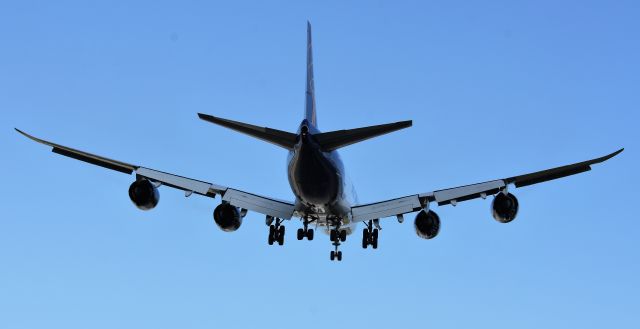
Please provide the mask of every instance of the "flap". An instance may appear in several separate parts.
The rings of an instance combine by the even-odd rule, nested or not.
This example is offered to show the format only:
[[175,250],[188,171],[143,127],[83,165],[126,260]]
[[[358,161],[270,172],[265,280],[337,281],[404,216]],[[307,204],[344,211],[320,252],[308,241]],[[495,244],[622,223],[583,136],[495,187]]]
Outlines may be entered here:
[[439,205],[443,205],[460,201],[464,201],[480,197],[483,195],[491,195],[496,193],[506,186],[505,182],[502,180],[495,180],[487,182],[469,185],[453,188],[441,190],[433,192],[434,199]]
[[293,215],[295,208],[294,204],[283,201],[276,200],[229,188],[223,195],[222,200],[228,202],[232,205],[237,207],[246,209],[257,212],[274,217],[284,219],[290,219]]
[[226,189],[226,187],[221,186],[189,178],[147,168],[141,166],[136,172],[137,175],[147,178],[153,181],[160,182],[164,185],[180,189],[186,191],[190,191],[202,195],[216,196],[214,194],[222,194]]
[[414,195],[396,199],[364,205],[355,206],[351,209],[353,221],[361,221],[384,218],[412,212],[419,210],[422,208],[418,195]]

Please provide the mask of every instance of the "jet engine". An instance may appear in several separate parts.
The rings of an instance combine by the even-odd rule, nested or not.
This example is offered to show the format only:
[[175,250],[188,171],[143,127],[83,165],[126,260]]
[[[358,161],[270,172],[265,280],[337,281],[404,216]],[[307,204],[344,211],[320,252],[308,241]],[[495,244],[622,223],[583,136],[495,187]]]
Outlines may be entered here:
[[159,191],[149,180],[145,179],[140,179],[142,180],[137,180],[130,185],[128,193],[131,200],[136,206],[138,208],[142,210],[150,210],[154,208],[158,204],[159,200]]
[[242,221],[242,217],[240,212],[238,208],[231,205],[227,203],[222,203],[216,207],[213,213],[214,220],[221,230],[228,232],[232,232],[237,230],[241,225]]
[[435,212],[431,210],[426,211],[422,210],[415,216],[414,227],[417,235],[422,238],[427,239],[431,239],[437,236],[439,232],[440,226],[440,218]]
[[515,219],[519,208],[519,204],[517,199],[512,193],[505,194],[501,192],[495,196],[491,206],[492,210],[492,214],[495,220],[501,223],[508,223]]

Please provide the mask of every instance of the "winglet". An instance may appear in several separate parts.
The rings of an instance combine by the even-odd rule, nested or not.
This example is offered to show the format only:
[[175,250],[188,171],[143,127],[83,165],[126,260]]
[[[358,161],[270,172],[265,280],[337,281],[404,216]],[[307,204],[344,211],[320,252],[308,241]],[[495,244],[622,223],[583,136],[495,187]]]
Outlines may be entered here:
[[26,137],[36,142],[53,147],[55,147],[58,145],[47,141],[40,139],[25,132],[17,128],[14,128],[17,132]]
[[616,156],[624,151],[624,148],[622,148],[610,154],[597,159],[597,160],[600,160],[594,163],[596,163],[603,162],[612,158]]

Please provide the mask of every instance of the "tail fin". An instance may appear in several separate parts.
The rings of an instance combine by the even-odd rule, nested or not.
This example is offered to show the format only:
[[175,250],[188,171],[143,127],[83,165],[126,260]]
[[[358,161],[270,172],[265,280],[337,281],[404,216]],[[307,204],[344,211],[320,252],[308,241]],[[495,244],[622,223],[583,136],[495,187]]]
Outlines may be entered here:
[[412,120],[407,121],[403,121],[387,124],[366,127],[346,130],[341,130],[315,134],[314,137],[324,152],[328,152],[362,141],[385,134],[409,127],[412,125]]
[[311,29],[311,25],[309,21],[307,21],[307,60],[306,64],[307,68],[306,73],[306,88],[305,111],[305,119],[309,122],[314,126],[317,127],[316,109],[314,81],[313,69],[312,46]]

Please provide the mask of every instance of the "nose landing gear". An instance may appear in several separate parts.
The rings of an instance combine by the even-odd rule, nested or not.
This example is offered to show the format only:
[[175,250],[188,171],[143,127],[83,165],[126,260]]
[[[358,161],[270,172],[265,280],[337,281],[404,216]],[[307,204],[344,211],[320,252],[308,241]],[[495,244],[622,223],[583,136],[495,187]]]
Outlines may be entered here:
[[347,234],[346,230],[340,230],[340,226],[338,224],[335,228],[330,231],[330,239],[333,243],[331,244],[336,248],[330,252],[330,258],[333,262],[334,260],[341,261],[342,259],[342,252],[338,250],[341,243],[346,241]]

